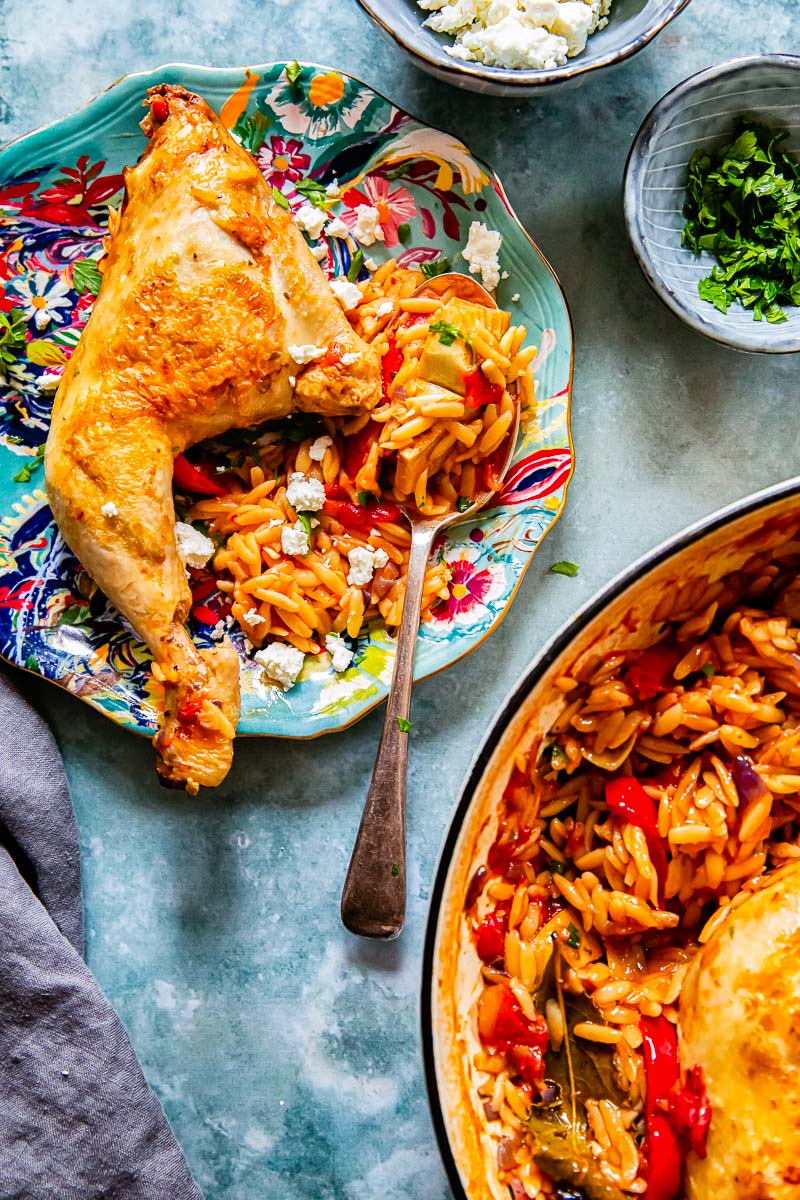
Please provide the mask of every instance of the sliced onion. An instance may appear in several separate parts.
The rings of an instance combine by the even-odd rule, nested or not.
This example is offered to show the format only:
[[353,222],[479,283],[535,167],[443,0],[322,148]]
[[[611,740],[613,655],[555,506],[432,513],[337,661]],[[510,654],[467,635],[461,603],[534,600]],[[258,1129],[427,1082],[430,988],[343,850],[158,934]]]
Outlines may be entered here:
[[741,802],[745,805],[768,792],[766,785],[757,772],[751,759],[746,755],[740,755],[735,758],[732,764],[731,773]]
[[497,1157],[498,1169],[506,1171],[511,1170],[517,1165],[515,1155],[515,1145],[512,1139],[505,1138],[499,1142],[497,1149]]
[[492,1101],[486,1100],[483,1105],[484,1113],[487,1119],[488,1120],[493,1121],[499,1119],[500,1115],[491,1102]]

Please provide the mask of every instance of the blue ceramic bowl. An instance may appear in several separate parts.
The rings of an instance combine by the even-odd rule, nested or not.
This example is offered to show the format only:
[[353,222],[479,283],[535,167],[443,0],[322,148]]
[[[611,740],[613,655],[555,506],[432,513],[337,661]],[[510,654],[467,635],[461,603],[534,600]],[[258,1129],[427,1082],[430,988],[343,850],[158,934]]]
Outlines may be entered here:
[[751,313],[737,304],[724,315],[698,296],[697,282],[709,273],[716,260],[704,253],[699,257],[681,244],[688,161],[695,147],[717,148],[729,142],[736,116],[747,115],[773,127],[789,131],[783,147],[795,155],[800,154],[800,56],[764,55],[732,60],[697,73],[672,90],[652,109],[634,140],[626,170],[624,196],[625,216],[633,248],[644,275],[665,304],[691,327],[717,341],[743,351],[785,353],[800,351],[800,308],[788,309],[786,323],[755,322]]
[[654,37],[688,4],[690,0],[614,0],[607,27],[591,35],[585,51],[561,66],[551,70],[512,70],[459,61],[446,53],[445,46],[452,44],[452,37],[435,33],[422,25],[429,14],[418,7],[415,0],[358,0],[364,10],[409,56],[418,67],[444,82],[486,94],[522,98],[538,87],[562,83],[583,76],[586,72],[622,61],[640,50]]

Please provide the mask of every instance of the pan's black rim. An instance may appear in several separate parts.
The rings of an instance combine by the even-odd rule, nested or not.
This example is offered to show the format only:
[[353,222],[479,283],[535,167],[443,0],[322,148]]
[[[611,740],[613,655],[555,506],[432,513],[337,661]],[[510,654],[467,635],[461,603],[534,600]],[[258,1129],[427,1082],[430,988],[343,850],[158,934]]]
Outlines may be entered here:
[[442,1160],[455,1200],[468,1200],[449,1140],[439,1091],[433,1042],[433,990],[435,983],[435,944],[446,880],[465,818],[487,766],[509,721],[549,667],[590,621],[630,586],[652,569],[724,526],[759,509],[800,493],[800,475],[733,502],[680,532],[637,560],[607,584],[545,644],[503,702],[469,768],[440,852],[431,891],[423,952],[420,1014],[424,1074],[431,1116]]

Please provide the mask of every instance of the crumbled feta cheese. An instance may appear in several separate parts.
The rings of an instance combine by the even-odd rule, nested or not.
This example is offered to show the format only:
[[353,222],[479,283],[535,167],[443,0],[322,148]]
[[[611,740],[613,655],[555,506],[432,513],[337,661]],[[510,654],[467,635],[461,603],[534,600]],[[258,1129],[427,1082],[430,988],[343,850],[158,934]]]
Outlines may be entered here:
[[220,619],[213,627],[210,632],[211,639],[218,642],[224,638],[226,630],[226,626],[224,621]]
[[333,181],[326,186],[326,195],[332,199],[337,198],[340,194],[341,190],[337,181]]
[[265,675],[274,682],[287,689],[293,686],[302,670],[304,659],[303,653],[295,647],[276,642],[268,645],[254,655],[254,659],[263,669]]
[[330,287],[340,302],[345,311],[349,311],[356,307],[362,299],[362,294],[358,286],[343,277],[330,280]]
[[520,294],[518,293],[514,293],[511,297],[511,302],[514,303],[518,303],[520,300]]
[[346,238],[349,234],[348,228],[340,217],[335,217],[329,220],[325,228],[325,232],[327,236],[339,238]]
[[37,380],[39,390],[45,392],[56,391],[61,381],[62,371],[45,371]]
[[385,238],[380,222],[380,215],[378,209],[369,205],[360,205],[356,210],[356,222],[352,232],[356,240],[361,244],[365,246],[373,245],[377,240],[383,242]]
[[509,277],[509,273],[507,270],[503,270],[500,276],[501,280],[507,280],[510,276]]
[[276,528],[282,526],[284,523],[281,518],[275,518],[270,520],[268,524],[268,528]]
[[339,635],[328,634],[325,639],[325,648],[331,655],[331,664],[335,672],[339,673],[347,670],[351,663],[354,656],[353,653],[347,646],[343,639]]
[[294,215],[294,219],[301,230],[309,235],[312,240],[319,239],[328,216],[325,211],[309,203],[305,203]]
[[455,35],[455,44],[444,48],[453,58],[513,69],[553,69],[584,49],[589,35],[606,24],[612,0],[478,0],[418,0],[420,8],[434,13],[424,22],[432,31]]
[[253,607],[248,610],[244,615],[244,620],[250,627],[256,627],[261,624],[266,623],[266,618],[264,617]]
[[320,462],[324,459],[326,451],[333,443],[332,438],[324,435],[317,438],[312,444],[309,449],[309,457],[314,461]]
[[354,351],[355,352],[347,352],[341,356],[341,361],[342,365],[347,366],[354,364],[361,357],[359,353]]
[[296,387],[297,379],[295,375],[289,375],[288,380],[290,387],[294,389]]
[[290,356],[298,365],[303,365],[322,357],[327,353],[327,346],[322,347],[311,344],[289,344],[288,351]]
[[481,275],[484,286],[491,291],[497,287],[500,279],[498,256],[502,240],[501,234],[495,230],[491,230],[482,222],[474,221],[470,224],[467,244],[460,254],[468,262],[470,273]]
[[364,266],[367,270],[371,272],[375,272],[378,268],[378,262],[374,258],[367,256],[364,260]]
[[347,578],[348,584],[361,587],[369,583],[373,577],[375,570],[379,569],[388,562],[388,556],[385,550],[379,548],[374,550],[368,547],[355,546],[348,553],[350,568]]
[[308,534],[302,522],[298,521],[292,526],[285,524],[281,531],[281,547],[284,554],[302,556],[308,554],[310,547]]
[[312,253],[316,259],[320,261],[326,258],[328,254],[328,247],[323,243],[311,247]]
[[178,552],[180,557],[187,567],[198,569],[203,567],[214,553],[214,543],[199,530],[184,522],[176,522],[174,529]]
[[376,311],[376,316],[381,317],[390,314],[394,308],[393,300],[385,299],[378,304]]
[[325,493],[323,484],[318,480],[297,472],[290,474],[287,490],[287,499],[292,506],[299,511],[321,511],[325,502]]
[[108,518],[114,518],[118,515],[119,511],[115,503],[110,500],[102,505],[100,510],[102,515]]

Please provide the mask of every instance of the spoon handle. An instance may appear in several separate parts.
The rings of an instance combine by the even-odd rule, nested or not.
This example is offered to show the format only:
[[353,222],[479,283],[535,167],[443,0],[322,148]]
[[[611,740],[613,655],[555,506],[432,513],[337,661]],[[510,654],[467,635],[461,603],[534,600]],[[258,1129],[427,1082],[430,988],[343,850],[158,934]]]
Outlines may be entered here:
[[414,662],[426,568],[437,529],[434,523],[413,526],[402,619],[397,639],[394,669],[388,697],[383,730],[362,817],[342,894],[341,919],[352,933],[375,939],[391,939],[399,936],[404,923],[406,899],[406,783],[409,733],[400,727],[409,717]]

